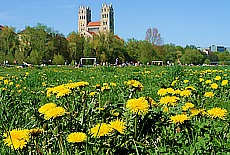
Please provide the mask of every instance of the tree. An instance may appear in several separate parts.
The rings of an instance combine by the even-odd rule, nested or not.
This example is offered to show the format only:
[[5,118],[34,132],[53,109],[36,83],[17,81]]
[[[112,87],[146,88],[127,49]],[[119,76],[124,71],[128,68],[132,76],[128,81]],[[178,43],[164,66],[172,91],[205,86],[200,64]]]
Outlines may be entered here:
[[151,43],[150,43],[146,41],[140,41],[139,44],[138,60],[139,61],[143,62],[145,64],[148,62],[153,61],[151,60],[155,60],[156,56],[156,53]]
[[82,36],[74,32],[71,32],[67,37],[68,44],[68,48],[70,56],[70,59],[77,61],[80,60],[81,57],[83,57],[84,44],[85,38]]
[[20,48],[17,54],[17,56],[18,56],[24,60],[22,61],[28,61],[29,63],[40,64],[50,59],[50,55],[49,50],[50,50],[49,45],[50,45],[49,43],[51,40],[50,35],[44,30],[39,28],[35,28],[27,27],[23,31],[19,33],[20,43]]
[[140,48],[139,45],[139,41],[133,38],[132,39],[128,39],[128,40],[125,45],[125,49],[128,55],[128,61],[137,61],[138,57],[138,53]]
[[204,64],[210,65],[209,64],[211,63],[209,59],[205,59]]
[[159,32],[157,28],[149,28],[148,30],[147,28],[145,39],[147,41],[158,46],[164,45],[163,44],[163,40],[160,33]]
[[65,61],[62,55],[58,54],[54,54],[53,63],[53,64],[57,65],[61,65],[64,64],[64,60]]
[[62,34],[57,34],[53,37],[52,41],[53,41],[54,50],[53,53],[57,55],[60,54],[66,61],[71,62],[71,60],[68,48],[68,42],[64,35]]
[[16,53],[15,56],[19,63],[21,63],[25,61],[27,61],[25,60],[29,57],[32,50],[31,43],[31,39],[30,32],[28,32],[29,27],[27,27],[27,28],[19,33],[18,32],[19,42],[19,49]]
[[3,50],[4,54],[4,61],[6,60],[6,56],[7,54],[11,54],[13,58],[15,58],[15,54],[18,49],[18,38],[16,33],[15,32],[15,28],[9,27],[6,26],[0,33],[0,48],[2,52]]
[[217,61],[218,61],[218,53],[216,52],[210,52],[210,53],[207,58],[212,62]]
[[168,44],[166,45],[164,45],[163,48],[165,54],[165,58],[163,59],[165,62],[168,61],[172,63],[176,62],[177,57],[180,57],[180,53],[178,52],[177,54],[176,47]]
[[203,64],[203,56],[200,51],[195,49],[193,50],[189,48],[185,50],[185,52],[181,58],[181,62],[184,64],[195,64],[193,65]]
[[226,61],[230,60],[230,56],[228,52],[218,52],[217,54],[219,62],[220,61]]

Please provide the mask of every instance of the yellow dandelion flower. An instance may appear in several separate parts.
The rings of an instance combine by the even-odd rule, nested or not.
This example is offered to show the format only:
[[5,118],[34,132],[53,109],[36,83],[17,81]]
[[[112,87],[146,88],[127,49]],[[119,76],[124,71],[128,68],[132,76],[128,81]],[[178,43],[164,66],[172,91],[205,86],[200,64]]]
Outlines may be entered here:
[[211,84],[211,86],[212,89],[217,89],[218,87],[219,86],[215,83]]
[[218,80],[222,79],[221,78],[220,76],[217,76],[213,79]]
[[184,104],[186,105],[182,106],[182,110],[185,111],[186,111],[190,108],[193,108],[194,106],[194,104],[190,103],[186,103]]
[[115,87],[116,85],[116,83],[111,82],[110,85]]
[[111,128],[112,128],[118,131],[119,133],[124,134],[124,130],[126,129],[125,124],[125,122],[121,121],[118,119],[117,120],[110,122],[110,124]]
[[166,96],[161,98],[159,103],[162,105],[168,105],[169,106],[170,105],[175,106],[177,101],[181,99],[180,98],[175,96]]
[[93,97],[97,94],[99,93],[96,92],[92,92],[89,94],[92,98]]
[[182,82],[187,83],[189,82],[189,80],[185,80]]
[[143,88],[143,85],[138,81],[134,80],[130,80],[128,81],[123,82],[127,85],[127,86],[139,89],[140,90],[144,89]]
[[210,80],[206,80],[205,83],[207,84],[211,84],[213,82]]
[[44,114],[45,114],[45,112],[51,109],[56,107],[56,104],[54,103],[48,103],[42,106],[38,109],[39,113]]
[[10,82],[7,78],[5,81],[4,79],[4,84],[6,85]]
[[193,117],[191,116],[196,116],[200,114],[202,115],[206,114],[205,109],[201,108],[201,109],[192,108],[191,110],[190,108],[191,115],[189,116]]
[[56,96],[56,98],[59,98],[70,94],[71,92],[71,90],[66,88],[64,89],[63,89],[59,91],[58,92]]
[[102,88],[101,86],[101,91],[108,90],[110,90],[110,86],[103,86]]
[[180,91],[182,90],[178,89],[174,91],[174,94],[180,94],[182,92]]
[[163,96],[167,94],[167,89],[162,88],[158,90],[157,94],[161,96]]
[[13,149],[19,149],[19,148],[21,149],[26,146],[27,142],[28,142],[30,137],[30,133],[29,130],[25,129],[24,130],[22,129],[15,129],[13,130],[8,132],[4,134],[5,139],[3,139],[3,140],[5,144]]
[[188,114],[178,114],[180,115],[171,116],[170,118],[170,122],[176,124],[177,123],[181,124],[185,122],[184,121],[191,119],[186,115]]
[[222,86],[224,86],[228,84],[228,80],[223,80],[222,82]]
[[218,107],[214,107],[216,108],[213,108],[207,111],[207,113],[213,120],[213,118],[217,118],[224,119],[224,118],[227,114],[227,110],[226,109],[222,109]]
[[55,118],[61,116],[63,116],[65,113],[65,109],[61,107],[54,107],[56,108],[52,108],[45,112],[44,115],[44,119],[47,120],[52,119],[50,118]]
[[70,83],[62,85],[68,89],[74,89],[78,87],[79,86],[75,83]]
[[149,105],[147,99],[146,101],[144,97],[141,97],[137,99],[132,99],[128,100],[126,104],[126,108],[131,112],[135,114],[141,115],[145,115],[148,111],[149,109]]
[[13,82],[9,82],[9,85],[13,85],[14,83]]
[[202,82],[205,80],[203,78],[199,78],[199,81]]
[[214,95],[213,92],[205,92],[204,96],[207,97],[211,98],[215,96]]
[[85,133],[81,132],[73,132],[75,133],[70,133],[67,138],[67,141],[70,143],[77,143],[86,141],[87,137]]
[[192,94],[190,90],[183,90],[182,92],[181,90],[180,96],[183,96],[188,97]]
[[82,81],[74,83],[79,87],[84,87],[89,85],[89,83],[84,81]]
[[111,133],[113,129],[111,128],[109,124],[104,123],[100,123],[94,126],[94,127],[90,129],[90,134],[92,134],[92,136],[96,138],[96,137],[99,138],[102,136],[106,136],[110,134]]
[[172,88],[167,88],[166,91],[167,89],[167,93],[172,94],[174,94],[174,89]]

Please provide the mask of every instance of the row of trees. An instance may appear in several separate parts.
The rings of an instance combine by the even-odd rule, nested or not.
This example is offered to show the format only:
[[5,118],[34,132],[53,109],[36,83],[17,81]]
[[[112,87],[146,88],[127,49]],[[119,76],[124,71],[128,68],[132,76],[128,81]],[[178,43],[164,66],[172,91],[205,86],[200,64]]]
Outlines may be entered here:
[[168,45],[162,45],[163,41],[157,29],[148,29],[146,32],[146,40],[137,40],[133,38],[126,41],[123,40],[117,36],[110,33],[95,35],[91,38],[87,39],[80,35],[74,32],[72,32],[66,37],[57,31],[55,31],[45,25],[39,24],[34,27],[26,27],[23,31],[16,33],[14,28],[5,26],[4,30],[0,31],[0,61],[8,59],[11,64],[16,60],[20,63],[24,62],[35,64],[51,63],[54,64],[64,64],[64,62],[70,63],[74,61],[79,62],[80,57],[96,57],[98,63],[103,62],[114,63],[116,58],[119,58],[119,63],[124,62],[139,62],[146,63],[155,60],[163,60],[164,63],[168,62],[174,63],[179,61],[183,64],[203,64],[206,59],[206,63],[213,61],[226,61],[230,60],[230,56],[228,52],[224,52],[220,53],[216,52],[208,55],[196,49],[191,49],[188,45],[184,48],[180,46]]

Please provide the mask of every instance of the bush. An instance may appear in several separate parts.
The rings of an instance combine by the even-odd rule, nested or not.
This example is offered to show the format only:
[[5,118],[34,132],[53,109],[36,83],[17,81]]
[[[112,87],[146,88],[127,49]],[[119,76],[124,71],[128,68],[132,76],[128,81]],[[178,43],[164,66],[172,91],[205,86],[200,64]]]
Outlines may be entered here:
[[204,64],[210,65],[209,64],[211,63],[209,59],[205,59]]
[[64,60],[63,56],[59,54],[57,56],[55,53],[53,60],[53,64],[58,65],[63,65],[64,64]]

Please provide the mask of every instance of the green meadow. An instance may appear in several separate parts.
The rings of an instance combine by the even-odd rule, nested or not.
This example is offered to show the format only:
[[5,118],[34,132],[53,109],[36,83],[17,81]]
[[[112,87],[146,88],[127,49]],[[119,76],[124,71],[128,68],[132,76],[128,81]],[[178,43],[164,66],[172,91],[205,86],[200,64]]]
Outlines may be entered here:
[[29,154],[48,155],[63,155],[82,154],[87,155],[104,154],[108,155],[179,154],[230,154],[230,129],[229,125],[230,97],[230,70],[229,66],[201,67],[186,67],[178,66],[162,67],[156,66],[104,67],[74,68],[65,66],[59,67],[48,66],[44,67],[23,68],[9,67],[0,67],[0,154],[21,155]]

